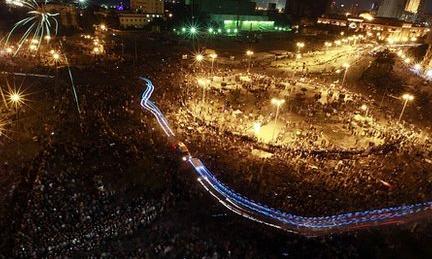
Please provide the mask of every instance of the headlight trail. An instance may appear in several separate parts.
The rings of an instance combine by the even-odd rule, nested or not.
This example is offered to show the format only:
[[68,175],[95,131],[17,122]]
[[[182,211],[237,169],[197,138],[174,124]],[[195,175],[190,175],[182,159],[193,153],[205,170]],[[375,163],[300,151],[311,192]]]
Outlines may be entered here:
[[[284,212],[259,203],[249,199],[235,192],[218,180],[212,172],[198,159],[190,157],[187,161],[194,169],[198,177],[198,181],[203,187],[208,192],[220,202],[224,206],[233,212],[246,218],[251,220],[277,228],[307,236],[315,236],[364,228],[381,225],[404,223],[417,217],[428,215],[432,209],[432,202],[428,202],[377,209],[354,212],[350,212],[327,216],[307,217]],[[142,108],[152,113],[155,117],[167,137],[174,138],[175,136],[164,115],[160,110],[150,99],[151,95],[154,90],[154,86],[148,78],[139,77],[145,82],[147,87],[142,96],[141,103]]]

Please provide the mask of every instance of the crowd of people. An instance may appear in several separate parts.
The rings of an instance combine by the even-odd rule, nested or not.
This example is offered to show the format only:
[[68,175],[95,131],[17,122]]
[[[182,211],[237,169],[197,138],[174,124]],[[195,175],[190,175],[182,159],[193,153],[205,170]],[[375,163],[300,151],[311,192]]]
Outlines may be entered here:
[[[236,237],[254,236],[245,227],[237,226],[237,217],[229,218],[223,208],[214,209],[215,202],[196,183],[179,187],[178,178],[194,178],[193,171],[179,169],[178,159],[169,148],[154,118],[139,108],[140,96],[145,86],[138,80],[138,76],[150,77],[157,89],[152,97],[164,112],[181,140],[187,144],[193,155],[203,160],[220,179],[239,193],[279,209],[304,215],[322,215],[427,200],[431,187],[427,175],[432,170],[431,141],[427,132],[412,125],[397,123],[389,115],[374,108],[373,102],[340,86],[340,81],[328,87],[323,81],[297,77],[288,79],[253,71],[244,80],[232,74],[239,69],[217,64],[216,75],[224,84],[211,83],[206,92],[206,108],[202,108],[202,91],[196,91],[196,74],[209,76],[209,69],[180,59],[173,45],[171,52],[163,52],[157,45],[139,53],[139,59],[125,58],[119,52],[121,43],[117,41],[117,48],[106,48],[108,56],[97,57],[88,50],[81,50],[81,38],[76,44],[75,53],[72,41],[66,46],[78,97],[74,98],[66,68],[60,67],[57,82],[47,81],[45,90],[30,97],[33,101],[23,115],[37,111],[39,115],[22,121],[20,150],[35,146],[33,158],[10,159],[1,163],[3,189],[2,226],[3,247],[9,246],[11,257],[106,256],[234,258],[239,257],[257,258],[264,254],[255,238],[240,240]],[[276,93],[287,100],[286,109],[278,120],[281,125],[276,141],[265,142],[257,138],[250,128],[255,121],[271,126],[275,113],[269,101]],[[353,141],[349,146],[338,145],[326,138],[321,124],[338,124]],[[226,224],[236,225],[237,235],[231,239],[227,227],[221,234],[215,230]],[[27,63],[33,72],[53,72],[52,67]],[[371,111],[367,116],[358,108],[366,103]],[[253,150],[266,151],[267,157],[257,157]],[[11,62],[24,69],[11,58],[2,68],[7,68]],[[298,238],[288,242],[290,247],[297,246]],[[303,119],[293,122],[288,113]],[[260,62],[255,62],[252,70],[260,70]],[[222,223],[211,218],[223,218]],[[292,135],[293,129],[300,132]]]
[[[218,76],[222,77],[222,83],[212,83],[210,79],[206,88],[206,102],[202,97],[202,92],[189,90],[201,87],[198,80],[203,76],[190,75],[184,85],[185,105],[170,115],[196,156],[202,159],[214,172],[235,189],[263,202],[286,211],[309,215],[322,215],[380,207],[427,200],[430,186],[427,174],[432,166],[428,158],[432,154],[430,128],[421,129],[411,124],[397,122],[396,115],[389,110],[383,111],[370,99],[341,87],[340,81],[327,85],[318,80],[291,77],[289,82],[284,78],[254,74],[247,75],[246,81],[241,79],[245,75],[229,76],[234,72],[222,70]],[[263,126],[274,126],[275,109],[270,102],[270,96],[283,96],[287,101],[285,111],[280,114],[278,119],[281,126],[274,139],[263,141],[252,127],[258,121]],[[333,139],[326,136],[334,124],[340,130]],[[270,153],[270,158],[257,157],[255,150],[264,150]],[[254,183],[259,192],[248,187]]]

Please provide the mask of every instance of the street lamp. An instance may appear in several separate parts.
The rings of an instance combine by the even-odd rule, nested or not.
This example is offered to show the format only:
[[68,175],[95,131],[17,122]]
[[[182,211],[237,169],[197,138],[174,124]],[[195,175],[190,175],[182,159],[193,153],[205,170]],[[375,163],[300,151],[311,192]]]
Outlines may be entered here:
[[329,47],[333,46],[331,45],[333,44],[329,42],[325,42],[325,44],[324,44],[326,48],[326,51],[328,51]]
[[365,104],[363,104],[360,108],[361,110],[365,112],[365,117],[369,116],[368,115],[369,109],[367,105]]
[[252,128],[256,138],[259,140],[260,140],[259,134],[261,130],[262,126],[263,125],[259,122],[254,122]]
[[60,58],[60,55],[59,54],[55,52],[55,53],[52,54],[52,56],[53,60],[57,63]]
[[402,96],[403,101],[404,99],[404,104],[398,120],[398,122],[400,122],[404,113],[406,108],[409,101],[413,101],[414,100],[414,96],[410,94],[405,94],[403,95]]
[[23,101],[21,94],[18,92],[13,92],[9,94],[9,99],[10,103],[16,107],[20,105]]
[[297,42],[296,47],[297,45],[298,51],[299,54],[300,52],[300,50],[305,47],[305,43],[303,42]]
[[343,66],[345,69],[343,80],[342,85],[343,87],[345,84],[346,79],[348,70],[350,66],[348,63],[344,63],[346,64],[343,64]]
[[204,56],[201,54],[196,54],[195,59],[196,61],[200,63],[201,62],[204,60]]
[[201,78],[200,78],[196,81],[198,81],[198,85],[202,87],[203,89],[202,104],[204,105],[205,103],[206,89],[209,84],[210,84],[210,80]]
[[253,127],[254,132],[256,135],[260,133],[262,125],[260,122],[254,122]]
[[215,59],[219,56],[215,53],[211,53],[213,54],[210,54],[211,62],[211,72],[213,75],[214,63]]
[[273,98],[271,101],[272,104],[276,106],[276,112],[274,126],[272,136],[272,140],[274,140],[275,136],[276,127],[277,125],[278,119],[280,108],[285,102],[285,100],[283,99]]
[[18,131],[19,111],[19,107],[23,104],[24,100],[22,93],[18,90],[19,91],[13,91],[9,92],[8,96],[9,102],[13,107],[15,107],[16,117],[17,125],[16,123],[17,133]]
[[251,59],[254,54],[254,52],[250,50],[248,50],[246,51],[246,55],[247,55],[249,59],[248,60],[248,68],[247,73],[251,72],[250,71],[251,63]]
[[420,64],[415,64],[413,68],[415,69],[413,70],[416,70],[418,72],[422,70],[422,65]]
[[432,79],[432,69],[430,69],[426,71],[425,74],[426,76],[429,80]]

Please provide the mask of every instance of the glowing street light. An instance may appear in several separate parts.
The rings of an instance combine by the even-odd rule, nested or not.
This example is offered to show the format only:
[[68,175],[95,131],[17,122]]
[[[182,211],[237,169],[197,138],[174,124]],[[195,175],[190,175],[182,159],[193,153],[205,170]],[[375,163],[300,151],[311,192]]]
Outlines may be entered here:
[[254,55],[254,52],[250,50],[248,50],[246,51],[246,55],[247,55],[249,59],[248,60],[248,68],[247,73],[251,72],[250,71],[251,63],[252,56]]
[[326,48],[327,52],[330,46],[331,47],[333,44],[329,42],[325,42],[324,44]]
[[276,106],[276,113],[275,118],[273,131],[272,135],[272,139],[273,141],[275,137],[275,133],[277,125],[278,119],[280,108],[285,102],[285,100],[284,99],[272,98],[271,103]]
[[343,66],[345,69],[344,75],[343,79],[342,86],[344,86],[346,81],[347,73],[350,66],[348,63],[344,63],[346,64],[343,64]]
[[422,69],[422,65],[420,64],[415,64],[414,67],[415,70],[421,70]]
[[365,104],[363,104],[360,108],[361,110],[365,112],[365,117],[369,116],[368,115],[369,109],[367,105]]
[[407,58],[403,61],[407,64],[410,64],[411,60],[410,58]]
[[257,135],[260,133],[262,125],[260,122],[254,122],[253,127],[254,133]]
[[199,78],[198,80],[197,78],[198,84],[201,88],[202,86],[203,91],[202,102],[203,107],[205,105],[206,89],[210,84],[210,80],[202,78]]
[[195,60],[200,63],[201,62],[204,60],[204,56],[201,54],[196,54],[195,56]]
[[213,75],[214,63],[215,59],[219,56],[215,53],[213,53],[209,55],[211,59],[211,72]]
[[305,43],[303,42],[297,42],[296,46],[297,46],[298,51],[300,54],[301,49],[305,47]]
[[426,76],[429,80],[432,79],[432,69],[428,69],[430,70],[427,70],[425,74]]
[[57,53],[53,53],[52,56],[53,60],[57,62],[58,62],[59,58],[60,60],[60,55]]
[[9,95],[9,101],[12,105],[16,106],[20,106],[23,102],[23,99],[20,93],[18,92],[11,92]]
[[197,32],[197,28],[193,26],[191,27],[190,28],[190,33],[192,34],[196,34]]
[[402,118],[408,103],[409,102],[414,100],[414,96],[410,94],[406,94],[402,95],[402,100],[404,100],[404,104],[398,120],[398,122],[400,122]]
[[18,132],[19,124],[18,126],[19,118],[19,110],[20,106],[24,103],[24,98],[22,93],[19,90],[9,91],[8,97],[9,103],[15,108],[16,116],[16,129]]

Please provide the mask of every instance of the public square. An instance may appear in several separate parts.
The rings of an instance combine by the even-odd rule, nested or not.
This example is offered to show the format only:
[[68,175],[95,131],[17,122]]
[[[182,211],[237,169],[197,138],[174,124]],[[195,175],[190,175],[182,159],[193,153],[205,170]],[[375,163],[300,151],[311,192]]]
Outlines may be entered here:
[[430,51],[429,30],[424,36],[398,39],[365,30],[337,30],[324,34],[278,28],[261,34],[215,35],[216,29],[193,25],[158,31],[118,29],[104,21],[56,37],[53,16],[49,12],[33,27],[31,19],[11,31],[21,13],[10,12],[7,6],[19,5],[13,1],[0,7],[7,20],[0,20],[0,131],[1,232],[0,256],[10,258],[69,257],[204,258],[324,258],[427,257],[431,255],[432,165],[432,68],[425,63]]

